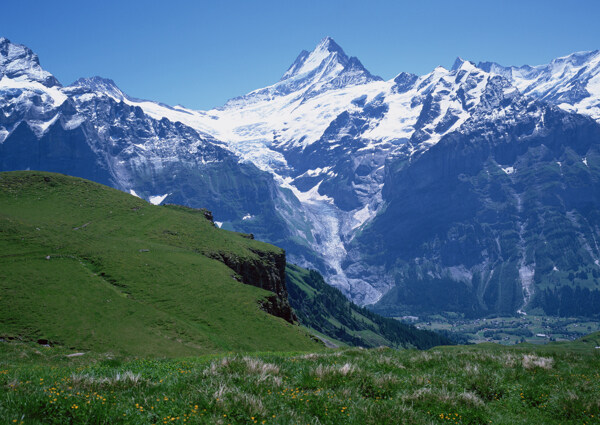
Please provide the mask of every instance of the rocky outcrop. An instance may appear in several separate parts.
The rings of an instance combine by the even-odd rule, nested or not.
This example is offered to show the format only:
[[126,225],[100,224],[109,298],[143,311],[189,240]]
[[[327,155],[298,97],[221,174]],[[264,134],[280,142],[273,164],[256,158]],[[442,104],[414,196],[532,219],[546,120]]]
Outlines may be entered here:
[[209,210],[205,208],[194,208],[183,205],[176,204],[170,203],[166,203],[161,205],[166,206],[174,209],[185,210],[193,212],[198,212],[203,215],[206,220],[210,221],[213,226],[215,226],[214,219],[212,211]]
[[262,300],[259,304],[263,310],[275,316],[280,317],[291,323],[296,322],[296,317],[290,306],[288,299],[288,293],[285,281],[285,271],[286,261],[285,252],[282,250],[278,252],[252,250],[258,258],[241,258],[231,253],[223,252],[209,252],[204,254],[209,257],[215,259],[224,263],[236,273],[236,277],[243,283],[251,285],[273,292],[275,294]]

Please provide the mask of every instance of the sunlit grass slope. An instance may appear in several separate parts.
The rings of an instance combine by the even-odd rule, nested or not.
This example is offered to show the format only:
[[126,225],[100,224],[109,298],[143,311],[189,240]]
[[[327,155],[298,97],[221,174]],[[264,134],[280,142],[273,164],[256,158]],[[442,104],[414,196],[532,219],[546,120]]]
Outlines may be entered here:
[[178,356],[228,351],[283,350],[316,349],[317,345],[299,328],[260,310],[259,301],[272,293],[235,281],[232,270],[220,262],[206,257],[203,253],[222,252],[241,258],[260,259],[260,252],[281,251],[270,245],[246,238],[239,234],[218,229],[200,211],[174,206],[155,206],[133,196],[89,181],[57,174],[37,172],[0,173],[0,337],[27,340],[44,340],[76,349],[129,354]]

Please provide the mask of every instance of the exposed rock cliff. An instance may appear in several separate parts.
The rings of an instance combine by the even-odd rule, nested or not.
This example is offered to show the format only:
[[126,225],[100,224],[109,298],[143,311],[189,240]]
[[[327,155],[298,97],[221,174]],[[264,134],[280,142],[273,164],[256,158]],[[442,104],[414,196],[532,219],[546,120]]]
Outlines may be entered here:
[[278,252],[252,250],[258,258],[243,258],[239,257],[234,254],[225,252],[214,252],[204,253],[209,257],[222,262],[232,269],[243,283],[259,287],[274,293],[274,295],[267,297],[261,304],[261,308],[265,311],[271,314],[282,318],[291,323],[295,323],[296,317],[289,304],[288,297],[288,293],[285,281],[285,270],[286,262],[285,251],[281,250]]

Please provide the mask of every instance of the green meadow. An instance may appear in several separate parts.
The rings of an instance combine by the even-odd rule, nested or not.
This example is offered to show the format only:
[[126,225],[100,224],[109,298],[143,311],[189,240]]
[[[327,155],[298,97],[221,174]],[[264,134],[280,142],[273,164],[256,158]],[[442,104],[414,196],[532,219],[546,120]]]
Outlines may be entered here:
[[[85,180],[52,173],[13,172],[0,174],[0,338],[48,341],[53,344],[98,352],[176,357],[229,351],[286,350],[308,350],[320,347],[302,328],[266,313],[259,305],[271,292],[240,282],[233,270],[207,255],[220,254],[243,261],[261,262],[270,253],[282,253],[279,248],[251,239],[242,234],[217,229],[202,211],[176,206],[155,206],[128,194]],[[265,260],[264,267],[274,267]]]
[[428,350],[359,349],[323,350],[310,353],[233,353],[173,359],[120,357],[109,354],[89,353],[68,357],[77,353],[61,348],[11,342],[0,343],[0,416],[9,424],[382,424],[600,424],[600,348],[600,333],[582,340],[538,346],[519,345],[510,347],[491,344],[468,346],[440,347]]

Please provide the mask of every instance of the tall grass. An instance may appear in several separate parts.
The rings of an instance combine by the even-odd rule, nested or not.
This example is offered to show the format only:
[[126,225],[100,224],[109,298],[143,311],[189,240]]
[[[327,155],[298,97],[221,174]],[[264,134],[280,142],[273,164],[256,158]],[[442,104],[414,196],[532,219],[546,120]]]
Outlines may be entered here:
[[6,423],[37,424],[303,424],[585,424],[600,423],[600,354],[593,344],[572,349],[567,346],[502,348],[497,346],[449,347],[427,351],[379,349],[352,349],[314,353],[226,354],[174,360],[158,359],[122,359],[88,353],[79,357],[66,357],[67,350],[14,343],[0,343],[0,416]]

